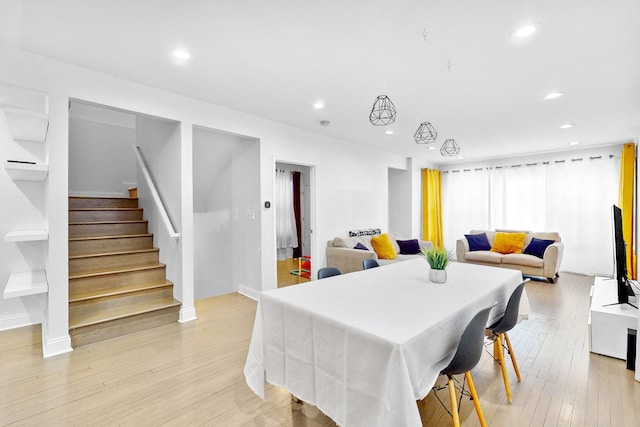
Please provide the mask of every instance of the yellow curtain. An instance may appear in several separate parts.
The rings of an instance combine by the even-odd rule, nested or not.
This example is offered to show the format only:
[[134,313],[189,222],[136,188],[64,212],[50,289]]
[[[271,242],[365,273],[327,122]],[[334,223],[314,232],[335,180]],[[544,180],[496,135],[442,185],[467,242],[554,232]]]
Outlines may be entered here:
[[439,170],[427,169],[422,169],[422,220],[423,240],[431,241],[434,247],[444,247],[442,225],[442,208],[441,185],[441,173]]
[[619,199],[619,206],[622,211],[623,219],[623,234],[627,249],[626,254],[628,275],[630,279],[636,279],[637,266],[636,262],[634,230],[635,206],[635,172],[636,166],[635,147],[635,143],[629,143],[624,145],[621,153]]

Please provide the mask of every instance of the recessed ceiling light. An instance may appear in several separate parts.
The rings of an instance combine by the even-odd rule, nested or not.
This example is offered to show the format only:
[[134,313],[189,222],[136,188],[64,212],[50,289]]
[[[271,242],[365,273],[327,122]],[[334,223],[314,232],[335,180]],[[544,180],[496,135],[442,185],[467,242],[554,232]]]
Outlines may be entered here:
[[434,150],[437,148],[434,146],[430,146],[429,145],[428,150]]
[[578,145],[580,143],[577,141],[572,141],[574,142],[570,142],[569,145],[572,146]]
[[516,30],[513,34],[516,38],[523,38],[531,36],[532,34],[536,32],[537,28],[536,26],[532,24],[528,24],[528,25],[523,26]]
[[564,124],[558,127],[561,129],[567,129],[575,126],[574,124],[568,123],[566,124]]
[[462,156],[459,156],[456,158],[460,159],[464,159],[466,157]]
[[564,92],[552,92],[548,94],[542,99],[549,100],[556,99],[560,97],[564,96]]
[[184,50],[179,49],[175,49],[177,50],[172,51],[173,56],[178,59],[185,60],[189,59],[191,57],[190,53]]
[[392,130],[387,130],[386,129],[385,134],[390,135],[394,134],[394,131]]
[[323,102],[319,101],[313,104],[313,108],[318,109],[323,109],[325,106]]

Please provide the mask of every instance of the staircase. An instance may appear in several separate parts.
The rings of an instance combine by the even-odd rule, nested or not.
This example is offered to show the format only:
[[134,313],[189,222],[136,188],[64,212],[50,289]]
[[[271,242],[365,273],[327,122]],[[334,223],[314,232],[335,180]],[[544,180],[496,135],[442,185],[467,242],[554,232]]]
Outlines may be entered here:
[[173,283],[165,279],[165,265],[159,262],[159,250],[153,247],[153,235],[148,232],[148,223],[143,218],[143,210],[138,208],[138,198],[69,197],[69,333],[74,347],[178,321],[180,302],[173,298]]

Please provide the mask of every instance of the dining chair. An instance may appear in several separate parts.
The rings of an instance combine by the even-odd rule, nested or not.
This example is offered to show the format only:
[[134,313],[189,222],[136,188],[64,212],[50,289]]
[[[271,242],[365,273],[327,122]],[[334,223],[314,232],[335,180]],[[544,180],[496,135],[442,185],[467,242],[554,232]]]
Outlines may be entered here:
[[376,259],[370,258],[366,258],[368,259],[364,259],[362,263],[363,265],[363,269],[366,270],[372,268],[379,267],[379,264]]
[[507,397],[510,404],[512,400],[510,385],[504,357],[504,347],[505,343],[512,362],[513,367],[519,383],[522,380],[513,349],[507,333],[517,324],[519,312],[520,301],[525,285],[531,279],[527,279],[518,285],[510,297],[503,317],[487,328],[491,334],[494,341],[494,359],[500,364]]
[[[449,365],[440,372],[441,375],[446,375],[448,378],[447,388],[448,387],[451,405],[451,412],[454,427],[460,426],[458,408],[458,404],[456,400],[456,390],[453,375],[464,374],[469,387],[469,392],[474,403],[478,418],[482,427],[486,427],[486,424],[479,400],[471,375],[470,370],[476,366],[481,357],[484,346],[484,333],[488,319],[489,313],[495,304],[478,312],[471,320],[466,327],[462,335],[455,354]],[[465,395],[464,384],[461,387],[461,395]]]
[[317,275],[319,280],[320,279],[340,275],[341,273],[339,269],[335,267],[324,267],[319,269]]

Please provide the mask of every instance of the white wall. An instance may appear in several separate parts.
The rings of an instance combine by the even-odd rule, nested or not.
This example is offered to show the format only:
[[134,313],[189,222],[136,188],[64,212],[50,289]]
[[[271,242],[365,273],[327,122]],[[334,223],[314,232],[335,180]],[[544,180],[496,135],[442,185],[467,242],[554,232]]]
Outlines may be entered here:
[[194,184],[195,299],[197,299],[239,291],[249,283],[257,283],[260,277],[260,246],[259,141],[252,139],[207,129],[194,128],[193,180]]
[[84,119],[71,116],[69,127],[69,193],[73,195],[87,195],[124,197],[128,195],[126,191],[131,184],[135,184],[137,179],[135,158],[132,146],[136,139],[136,133],[135,128]]
[[[136,143],[140,151],[150,175],[175,231],[181,233],[182,218],[181,175],[181,143],[180,124],[176,122],[149,116],[137,115],[136,120]],[[158,207],[152,198],[149,187],[142,174],[140,167],[137,167],[137,174],[139,207],[144,208],[144,216],[149,222],[149,230],[154,236],[154,245],[160,249],[160,262],[166,264],[166,278],[174,283],[174,297],[182,302],[181,318],[185,310],[190,311],[194,308],[191,289],[187,292],[183,286],[182,245],[181,239],[172,239],[166,225],[163,221]]]
[[411,198],[412,196],[412,178],[410,170],[402,170],[391,168],[389,170],[389,222],[388,231],[399,237],[406,238],[417,238],[421,236],[413,235],[412,224]]
[[[315,166],[316,187],[312,202],[317,214],[314,232],[316,244],[311,251],[320,266],[325,264],[326,241],[353,228],[374,227],[384,228],[388,223],[387,190],[388,186],[387,173],[389,167],[405,168],[405,159],[264,119],[35,55],[10,47],[0,46],[0,63],[12,65],[0,67],[0,82],[39,89],[49,94],[51,109],[48,141],[50,172],[46,199],[48,220],[51,231],[48,250],[47,273],[50,283],[47,305],[46,345],[51,347],[50,354],[64,350],[68,342],[68,237],[67,228],[69,99],[78,99],[115,108],[169,119],[180,123],[174,140],[157,153],[159,159],[171,161],[172,168],[160,168],[159,178],[162,188],[166,188],[169,212],[181,233],[180,241],[172,251],[161,248],[163,256],[175,255],[182,268],[178,287],[184,298],[193,297],[193,212],[191,162],[191,132],[194,125],[260,139],[259,191],[260,207],[255,219],[259,224],[260,236],[251,242],[260,246],[260,275],[244,285],[243,292],[256,298],[262,290],[276,288],[275,243],[275,221],[273,210],[262,207],[265,200],[274,200],[273,172],[276,160]],[[0,197],[11,196],[10,188],[4,187]],[[9,270],[20,266],[13,260]],[[25,312],[11,302],[12,309]]]

